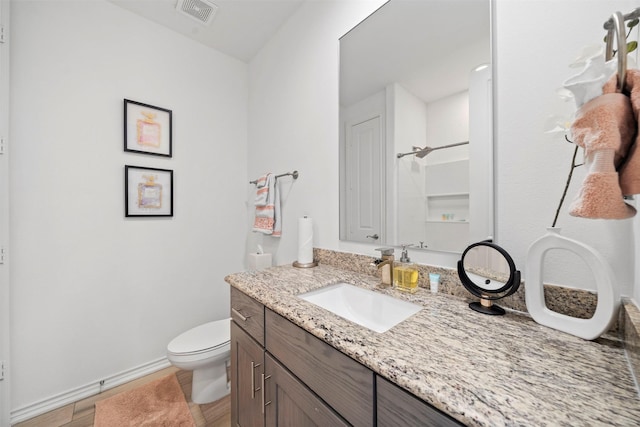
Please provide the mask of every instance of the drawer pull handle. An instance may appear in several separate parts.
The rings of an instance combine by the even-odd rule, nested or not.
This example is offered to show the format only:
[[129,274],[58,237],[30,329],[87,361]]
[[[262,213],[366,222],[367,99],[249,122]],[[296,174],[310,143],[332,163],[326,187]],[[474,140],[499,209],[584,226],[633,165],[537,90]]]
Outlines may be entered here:
[[241,320],[246,322],[251,316],[246,316],[242,315],[239,311],[234,308],[231,308],[232,313],[238,316]]
[[255,392],[259,390],[261,389],[256,389],[255,384],[255,368],[256,368],[262,365],[259,363],[256,364],[255,362],[251,361],[251,381],[252,395],[252,399],[256,398],[255,397]]
[[267,375],[266,377],[264,373],[261,376],[262,388],[261,386],[262,392],[261,390],[262,400],[262,414],[266,413],[265,412],[265,407],[270,404],[271,404],[271,401],[265,402],[265,381],[270,378],[271,378],[271,375]]

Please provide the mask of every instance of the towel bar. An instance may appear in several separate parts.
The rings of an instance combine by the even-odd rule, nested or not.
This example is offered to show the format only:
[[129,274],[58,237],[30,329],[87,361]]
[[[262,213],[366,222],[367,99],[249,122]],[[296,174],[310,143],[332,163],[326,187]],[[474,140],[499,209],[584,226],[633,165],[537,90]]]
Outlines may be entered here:
[[[293,172],[289,172],[281,174],[275,176],[276,179],[279,178],[287,176],[292,176],[294,180],[298,178],[299,174],[298,171],[294,170]],[[253,180],[248,183],[252,184],[257,184],[258,180]]]

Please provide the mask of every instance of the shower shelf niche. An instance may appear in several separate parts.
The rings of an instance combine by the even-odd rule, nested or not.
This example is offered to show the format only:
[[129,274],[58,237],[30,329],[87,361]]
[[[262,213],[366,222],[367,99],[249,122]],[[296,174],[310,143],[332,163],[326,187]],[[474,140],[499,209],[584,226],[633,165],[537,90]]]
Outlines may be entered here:
[[452,252],[460,252],[469,245],[470,225],[470,211],[469,160],[458,160],[425,166],[425,174],[423,202],[424,203],[423,220],[425,236],[424,240],[428,247],[436,247],[440,250]]
[[[425,196],[426,206],[426,222],[455,223],[468,223],[469,213],[469,192],[465,193],[454,193],[428,194]],[[445,218],[442,215],[450,215]]]

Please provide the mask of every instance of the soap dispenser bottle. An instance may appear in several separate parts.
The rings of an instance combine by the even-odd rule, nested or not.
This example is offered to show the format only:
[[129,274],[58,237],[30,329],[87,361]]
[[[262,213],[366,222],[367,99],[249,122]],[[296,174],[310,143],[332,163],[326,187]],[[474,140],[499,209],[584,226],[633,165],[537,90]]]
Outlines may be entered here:
[[394,277],[394,287],[401,291],[412,293],[416,292],[418,288],[418,280],[419,274],[417,266],[411,262],[408,256],[407,247],[411,245],[402,245],[402,252],[400,260],[396,264],[394,268],[393,279]]

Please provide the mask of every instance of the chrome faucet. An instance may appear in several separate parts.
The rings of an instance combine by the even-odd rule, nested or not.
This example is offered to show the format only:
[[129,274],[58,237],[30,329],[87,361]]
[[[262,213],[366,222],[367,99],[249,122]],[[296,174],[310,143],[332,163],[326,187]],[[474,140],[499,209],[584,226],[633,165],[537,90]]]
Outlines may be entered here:
[[381,272],[381,276],[382,284],[390,286],[393,284],[393,278],[394,256],[394,248],[377,248],[376,250],[381,251],[381,258],[374,261],[374,263]]

